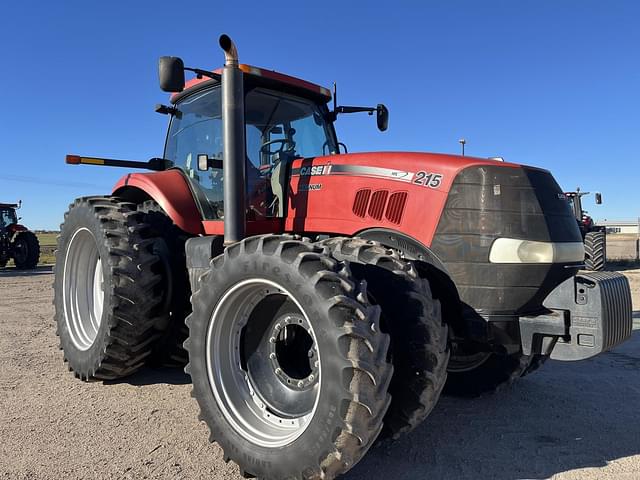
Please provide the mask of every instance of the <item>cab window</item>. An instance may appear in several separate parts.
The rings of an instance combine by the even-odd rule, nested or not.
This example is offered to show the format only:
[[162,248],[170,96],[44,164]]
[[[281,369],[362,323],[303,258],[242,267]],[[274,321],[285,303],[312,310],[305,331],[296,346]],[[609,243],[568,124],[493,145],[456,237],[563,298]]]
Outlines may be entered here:
[[[247,220],[282,216],[284,199],[286,165],[295,158],[307,158],[337,153],[337,148],[332,131],[326,121],[325,112],[313,101],[274,91],[259,88],[248,91],[245,98],[246,171],[247,189]],[[206,154],[209,159],[222,161],[221,89],[217,86],[188,97],[177,105],[178,112],[173,116],[167,138],[165,157],[183,170],[191,183],[197,201],[205,219],[222,219],[224,215],[223,202],[223,177],[222,168],[211,167],[204,171],[198,169],[198,156]]]

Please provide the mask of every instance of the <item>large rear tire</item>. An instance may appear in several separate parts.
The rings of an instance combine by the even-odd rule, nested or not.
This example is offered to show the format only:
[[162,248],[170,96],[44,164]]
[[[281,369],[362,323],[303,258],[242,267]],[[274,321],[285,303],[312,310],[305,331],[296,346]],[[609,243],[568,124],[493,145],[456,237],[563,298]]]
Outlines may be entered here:
[[112,197],[90,197],[77,200],[68,208],[58,241],[54,287],[55,316],[60,345],[70,369],[81,379],[116,379],[132,374],[143,366],[162,330],[164,287],[161,274],[162,266],[158,257],[154,252],[156,241],[135,205]]
[[17,234],[13,242],[12,248],[13,252],[15,266],[19,269],[35,269],[38,263],[40,255],[40,245],[37,237],[32,231],[25,231]]
[[346,264],[340,264],[324,253],[327,249],[291,236],[268,235],[248,238],[227,248],[223,254],[213,259],[209,271],[200,278],[199,287],[192,297],[193,312],[187,320],[190,335],[185,345],[190,354],[186,371],[192,376],[193,394],[201,408],[200,419],[205,421],[211,430],[210,440],[220,443],[226,460],[236,461],[243,475],[273,480],[322,478],[331,479],[348,470],[361,459],[378,435],[390,400],[387,390],[393,368],[386,360],[390,338],[379,329],[379,308],[367,304],[365,291],[354,282]]
[[606,234],[602,231],[594,231],[586,233],[584,241],[585,249],[585,266],[587,270],[598,271],[604,270],[606,263]]
[[322,242],[331,248],[332,256],[341,261],[349,261],[351,270],[356,279],[366,281],[370,300],[382,308],[381,328],[391,336],[391,350],[394,373],[389,389],[392,401],[384,420],[384,428],[380,438],[397,438],[418,426],[429,414],[437,402],[446,380],[449,355],[447,342],[448,330],[442,319],[439,301],[433,298],[428,280],[419,277],[412,263],[403,260],[393,251],[376,242],[355,238],[332,238]]
[[191,292],[186,264],[185,243],[190,236],[174,224],[170,218],[154,200],[148,200],[138,205],[137,209],[142,215],[142,221],[149,226],[150,234],[157,239],[153,252],[159,257],[162,267],[162,277],[165,284],[165,304],[163,310],[163,318],[158,320],[165,331],[155,344],[150,360],[153,365],[171,367],[184,367],[188,361],[188,354],[182,345],[188,336],[188,329],[185,323],[185,319],[191,312],[190,296]]

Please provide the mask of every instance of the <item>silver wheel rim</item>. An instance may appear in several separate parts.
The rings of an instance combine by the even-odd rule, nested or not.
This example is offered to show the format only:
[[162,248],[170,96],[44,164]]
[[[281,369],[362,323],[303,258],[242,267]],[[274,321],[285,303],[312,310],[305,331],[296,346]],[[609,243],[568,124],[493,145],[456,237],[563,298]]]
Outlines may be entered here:
[[102,319],[104,298],[104,278],[101,258],[98,252],[96,240],[91,231],[84,227],[75,231],[70,241],[66,252],[63,269],[63,298],[65,322],[72,342],[78,349],[84,351],[89,349],[93,344],[97,336]]
[[[217,403],[225,418],[237,433],[255,445],[272,448],[285,446],[297,439],[307,428],[316,411],[320,392],[320,358],[318,353],[315,333],[303,308],[291,293],[274,282],[264,279],[248,279],[235,285],[226,292],[217,304],[207,327],[206,344],[206,364],[209,383]],[[246,357],[253,353],[245,346],[248,338],[247,327],[254,327],[254,312],[259,312],[264,301],[271,301],[277,298],[296,306],[297,311],[273,318],[264,329],[265,334],[260,338],[269,338],[269,342],[277,345],[280,340],[274,340],[275,336],[292,328],[305,330],[312,342],[308,352],[310,373],[302,379],[298,373],[292,382],[275,351],[256,360],[266,369],[272,368],[274,377],[281,383],[278,388],[291,394],[290,398],[303,398],[308,407],[293,414],[286,414],[274,407],[270,389],[261,388],[251,369],[251,359],[245,365]],[[294,410],[300,406],[293,400],[289,405]]]

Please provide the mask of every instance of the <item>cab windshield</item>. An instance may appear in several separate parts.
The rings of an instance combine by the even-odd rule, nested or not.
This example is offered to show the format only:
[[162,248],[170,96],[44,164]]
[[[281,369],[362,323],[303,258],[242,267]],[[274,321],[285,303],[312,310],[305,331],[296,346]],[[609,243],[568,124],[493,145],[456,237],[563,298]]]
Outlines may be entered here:
[[[247,201],[248,205],[248,219],[280,216],[282,208],[278,209],[273,194],[271,182],[271,173],[278,164],[289,162],[295,158],[307,158],[337,153],[337,147],[333,131],[326,119],[326,108],[310,100],[267,89],[256,88],[247,92],[245,98]],[[178,112],[173,116],[167,138],[164,157],[183,170],[190,180],[197,200],[205,219],[223,219],[223,178],[221,165],[211,162],[212,167],[204,171],[198,169],[198,155],[206,154],[212,160],[222,160],[222,128],[220,87],[216,86],[210,89],[187,97],[177,105]]]
[[10,208],[0,208],[0,228],[9,226],[9,225],[17,223],[17,217],[14,209]]

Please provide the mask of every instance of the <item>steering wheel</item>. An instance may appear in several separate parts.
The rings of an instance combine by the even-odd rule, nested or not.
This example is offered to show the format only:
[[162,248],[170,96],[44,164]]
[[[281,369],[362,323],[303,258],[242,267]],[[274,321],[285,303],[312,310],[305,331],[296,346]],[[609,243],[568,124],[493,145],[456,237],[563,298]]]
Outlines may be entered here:
[[[295,150],[295,142],[289,139],[283,138],[281,139],[276,139],[263,143],[260,148],[260,152],[266,154],[273,155],[277,153],[287,152],[291,152]],[[271,151],[270,146],[275,144],[280,144],[280,148],[275,151]],[[289,146],[286,149],[285,146]]]

